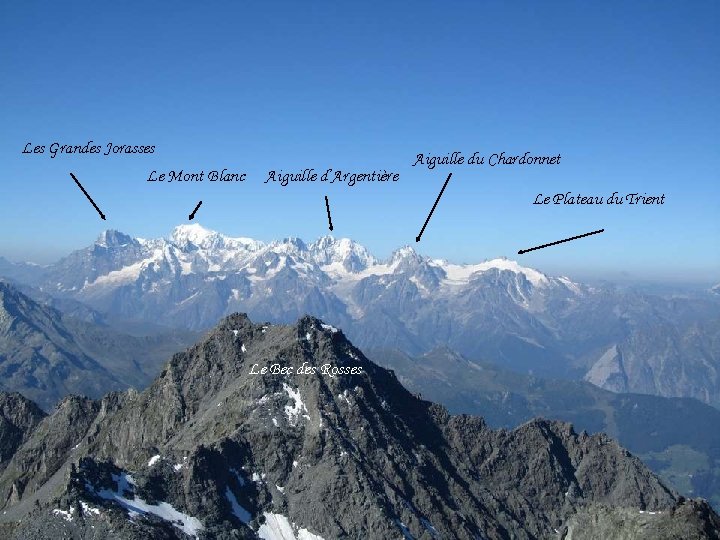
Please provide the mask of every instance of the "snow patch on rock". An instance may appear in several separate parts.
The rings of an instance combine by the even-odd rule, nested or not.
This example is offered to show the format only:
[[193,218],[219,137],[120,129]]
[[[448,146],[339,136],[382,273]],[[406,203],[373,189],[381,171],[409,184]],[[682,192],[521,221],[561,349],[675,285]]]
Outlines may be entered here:
[[279,514],[267,513],[264,513],[265,521],[260,527],[257,533],[262,540],[325,540],[320,536],[312,533],[306,529],[299,529],[291,524],[286,516]]
[[[170,523],[191,537],[197,538],[199,533],[203,528],[202,523],[196,518],[176,510],[173,506],[166,502],[160,502],[156,504],[150,504],[139,497],[134,497],[134,489],[135,483],[131,475],[123,472],[119,475],[112,474],[113,481],[117,482],[117,489],[113,490],[105,488],[98,490],[86,483],[86,488],[100,498],[119,504],[127,511],[131,518],[143,514],[152,514]],[[125,494],[129,494],[134,498],[127,498]]]
[[[303,401],[299,390],[295,390],[286,383],[283,383],[283,388],[289,396],[294,402],[293,406],[287,405],[284,408],[285,412],[288,419],[288,423],[292,426],[296,426],[299,418],[303,412],[307,413],[307,409]],[[309,418],[308,414],[303,414],[303,417]]]
[[60,517],[69,522],[73,521],[74,508],[70,508],[70,510],[69,511],[65,511],[60,509],[55,509],[53,510],[53,514]]

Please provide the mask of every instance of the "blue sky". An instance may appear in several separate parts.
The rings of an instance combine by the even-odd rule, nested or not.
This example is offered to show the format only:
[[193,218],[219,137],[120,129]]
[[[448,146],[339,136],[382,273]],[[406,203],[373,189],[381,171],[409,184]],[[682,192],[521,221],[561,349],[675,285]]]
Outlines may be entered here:
[[[166,236],[203,199],[197,222],[223,232],[267,240],[295,235],[310,241],[327,232],[323,195],[330,196],[336,236],[352,236],[381,257],[407,243],[432,256],[468,263],[505,254],[544,271],[567,274],[631,275],[685,279],[720,279],[719,94],[720,6],[717,2],[557,3],[445,2],[369,3],[84,3],[4,2],[0,8],[0,93],[3,103],[0,158],[3,185],[0,256],[45,262],[92,242],[105,227],[142,237]],[[416,153],[447,154],[453,152],[562,154],[560,167],[412,168]],[[268,170],[297,171],[307,167],[365,171],[383,168],[401,173],[395,185],[292,185],[286,188],[263,184]],[[604,196],[614,191],[665,194],[666,204],[660,207],[533,207],[537,193],[567,192]],[[22,156],[24,144],[84,144],[89,142],[157,146],[151,156]],[[226,167],[250,174],[242,185],[160,185],[145,182],[150,170],[207,170]],[[601,228],[605,234],[522,255],[517,250]],[[418,246],[414,241],[449,171],[454,175]],[[109,218],[103,223],[68,176],[74,172]]]

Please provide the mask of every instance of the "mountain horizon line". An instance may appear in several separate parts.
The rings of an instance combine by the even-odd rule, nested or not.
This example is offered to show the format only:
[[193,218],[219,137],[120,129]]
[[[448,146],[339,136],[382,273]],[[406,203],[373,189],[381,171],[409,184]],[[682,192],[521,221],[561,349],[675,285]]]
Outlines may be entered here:
[[141,243],[161,241],[168,241],[176,244],[189,242],[201,247],[198,242],[202,243],[214,237],[229,241],[256,247],[253,251],[290,244],[302,249],[308,249],[329,242],[338,245],[348,244],[359,247],[369,255],[375,264],[388,264],[397,256],[413,254],[426,261],[439,265],[473,266],[498,261],[514,262],[520,268],[536,271],[547,276],[562,277],[568,276],[553,274],[520,264],[515,258],[504,255],[483,258],[473,261],[457,261],[446,258],[435,258],[422,254],[409,242],[393,250],[387,258],[377,257],[363,244],[349,237],[324,234],[309,242],[298,236],[288,236],[267,241],[243,236],[232,236],[211,228],[205,227],[199,223],[177,225],[165,236],[155,237],[135,236],[113,228],[103,229],[92,244],[73,249],[52,262],[38,263],[28,260],[18,259],[12,260],[0,253],[0,259],[15,264],[25,264],[40,267],[47,267],[55,264],[75,252],[81,251],[95,245],[103,247],[122,246],[124,239],[135,240]]
[[408,242],[392,250],[387,257],[378,257],[368,249],[366,245],[350,237],[327,234],[319,236],[313,241],[307,241],[299,236],[286,236],[280,239],[261,240],[247,236],[232,236],[197,223],[175,225],[168,234],[153,237],[129,234],[118,229],[110,228],[101,231],[93,242],[64,250],[55,250],[55,256],[42,262],[36,262],[33,257],[11,256],[0,253],[0,274],[3,265],[35,267],[39,269],[53,266],[74,253],[82,251],[94,245],[103,244],[103,238],[111,237],[128,238],[142,242],[165,241],[173,242],[178,235],[188,238],[209,237],[214,236],[225,240],[257,246],[257,250],[291,244],[302,249],[311,248],[323,242],[338,244],[345,242],[363,249],[377,264],[388,263],[399,254],[415,254],[421,259],[440,266],[450,264],[464,267],[487,264],[496,261],[516,263],[517,267],[541,273],[548,277],[567,278],[579,283],[604,282],[620,284],[634,283],[651,285],[662,284],[700,288],[720,292],[720,274],[716,277],[708,275],[682,278],[675,276],[661,276],[653,274],[639,274],[621,267],[613,269],[593,270],[578,268],[558,270],[554,264],[540,271],[539,266],[527,266],[520,263],[514,251],[509,255],[501,254],[496,256],[471,258],[435,257],[425,255],[416,249],[417,244]]

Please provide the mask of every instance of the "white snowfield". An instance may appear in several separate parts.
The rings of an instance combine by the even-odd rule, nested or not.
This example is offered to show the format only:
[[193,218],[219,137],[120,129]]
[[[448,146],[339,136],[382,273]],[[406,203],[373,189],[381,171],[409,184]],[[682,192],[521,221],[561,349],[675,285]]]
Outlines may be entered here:
[[518,262],[503,258],[498,258],[492,260],[477,264],[458,265],[436,260],[430,263],[445,271],[446,277],[447,284],[467,284],[474,274],[486,272],[491,269],[504,270],[508,270],[516,274],[521,274],[536,287],[542,287],[548,285],[549,281],[548,277],[539,271],[530,268],[522,267]]
[[117,491],[105,488],[98,490],[92,485],[87,484],[86,488],[101,498],[114,502],[126,509],[131,519],[142,514],[152,514],[164,520],[169,522],[189,536],[196,538],[203,527],[202,523],[196,518],[180,512],[167,502],[161,502],[156,505],[149,504],[139,497],[127,498],[126,495],[134,493],[135,484],[131,475],[124,473],[118,475],[112,475],[113,480],[118,484]]

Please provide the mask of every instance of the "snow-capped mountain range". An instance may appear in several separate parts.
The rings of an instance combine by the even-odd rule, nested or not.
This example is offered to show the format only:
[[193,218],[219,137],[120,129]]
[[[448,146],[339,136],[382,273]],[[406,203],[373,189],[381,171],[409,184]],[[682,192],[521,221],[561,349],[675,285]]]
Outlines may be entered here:
[[[492,270],[508,270],[523,277],[535,286],[547,286],[552,281],[539,271],[521,266],[516,262],[503,258],[496,259],[477,264],[455,265],[443,260],[431,260],[421,256],[409,245],[396,250],[388,261],[380,261],[364,247],[348,238],[337,239],[329,234],[308,245],[297,237],[266,243],[248,238],[232,238],[204,228],[197,224],[177,226],[168,238],[152,239],[133,238],[116,231],[104,231],[91,249],[98,251],[106,250],[125,251],[128,255],[127,262],[117,258],[118,263],[105,273],[95,270],[90,281],[85,281],[79,289],[87,292],[113,284],[122,284],[161,274],[167,278],[180,275],[218,273],[215,279],[224,279],[223,273],[240,273],[252,282],[270,278],[280,273],[286,268],[311,279],[329,279],[336,284],[360,280],[367,277],[401,273],[422,268],[435,278],[432,282],[436,285],[466,285],[474,275]],[[55,289],[66,292],[68,283],[57,282]],[[562,278],[558,283],[574,286],[567,278]]]
[[35,288],[36,293],[84,303],[100,313],[179,328],[206,329],[231,312],[245,312],[255,319],[284,324],[309,313],[343,329],[360,347],[397,348],[415,355],[445,345],[471,358],[498,362],[512,369],[544,375],[583,378],[613,391],[696,397],[712,404],[720,404],[720,305],[716,294],[701,298],[658,297],[611,286],[590,287],[563,277],[552,277],[503,257],[473,264],[456,264],[423,256],[407,245],[397,250],[386,260],[377,259],[363,246],[349,239],[326,236],[308,244],[295,237],[266,243],[248,238],[232,238],[194,224],[177,226],[166,239],[138,239],[116,231],[105,231],[92,245],[46,267],[0,262],[0,274]]
[[548,291],[559,290],[570,296],[583,294],[583,287],[565,278],[552,278],[538,271],[503,258],[472,264],[460,265],[424,257],[408,246],[397,249],[387,261],[380,261],[361,245],[349,239],[325,236],[308,245],[296,237],[267,243],[247,238],[232,238],[194,224],[177,226],[167,238],[152,239],[134,238],[117,231],[104,231],[92,246],[77,252],[40,272],[31,282],[46,293],[80,300],[98,309],[133,318],[146,318],[169,325],[198,329],[210,327],[223,315],[237,311],[244,311],[279,322],[288,322],[307,311],[330,318],[339,324],[362,318],[372,303],[383,296],[401,294],[407,298],[461,301],[469,290],[488,280],[502,286],[503,294],[522,310],[540,310]]

